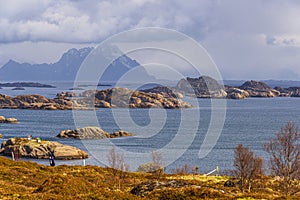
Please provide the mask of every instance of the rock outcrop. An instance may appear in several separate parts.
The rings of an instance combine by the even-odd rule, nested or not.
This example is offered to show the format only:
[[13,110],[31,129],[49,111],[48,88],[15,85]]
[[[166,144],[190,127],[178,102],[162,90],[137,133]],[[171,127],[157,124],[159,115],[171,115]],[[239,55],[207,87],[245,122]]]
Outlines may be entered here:
[[49,99],[43,96],[39,95],[21,95],[14,97],[12,97],[5,95],[0,94],[0,110],[1,108],[12,109],[21,109],[42,110],[61,110],[82,109],[90,109],[85,105],[81,105],[76,102],[76,100],[72,101],[74,100],[65,97],[61,97],[52,99]]
[[61,138],[65,138],[82,139],[96,139],[109,138],[109,133],[103,130],[98,127],[83,127],[85,128],[80,128],[72,130],[65,130],[60,132],[57,136],[57,137]]
[[265,83],[251,80],[246,82],[241,86],[238,88],[246,91],[249,93],[250,97],[273,97],[280,96],[280,92],[274,89],[273,89],[266,84]]
[[150,89],[142,90],[141,91],[141,92],[150,93],[156,93],[161,94],[168,97],[173,98],[177,98],[182,99],[183,97],[183,95],[179,92],[176,91],[176,88],[171,88],[163,86],[158,86]]
[[168,94],[163,92],[159,93],[146,92],[130,90],[126,88],[112,88],[105,90],[89,90],[82,93],[81,96],[84,98],[76,100],[80,104],[93,105],[94,102],[95,107],[102,108],[164,108],[169,109],[184,108],[188,108],[193,107],[188,103],[181,100],[182,99],[172,97]]
[[11,156],[12,152],[17,153],[22,157],[40,159],[46,159],[50,156],[54,156],[56,160],[57,159],[67,160],[76,159],[83,159],[88,157],[88,154],[84,151],[75,147],[70,146],[62,144],[58,142],[46,141],[41,141],[38,139],[33,139],[29,140],[26,138],[12,138],[2,143],[0,151],[0,154],[7,156]]
[[89,126],[91,127],[77,128],[79,129],[69,130],[65,130],[60,132],[57,136],[57,137],[62,138],[82,139],[96,139],[113,138],[131,136],[134,134],[119,130],[111,134],[110,134],[107,132],[98,127]]
[[117,130],[119,131],[116,131],[108,136],[111,138],[116,138],[121,137],[134,136],[134,134],[132,133],[121,130]]
[[43,96],[39,95],[23,95],[12,97],[5,95],[0,94],[0,109],[6,108],[13,109],[29,109],[52,110],[62,110],[81,109],[106,108],[166,108],[170,109],[179,108],[187,108],[192,107],[190,103],[185,102],[178,98],[175,98],[166,93],[160,93],[142,92],[130,90],[126,88],[113,88],[105,90],[89,90],[79,94],[71,92],[64,92],[57,94],[57,98],[49,99]]
[[56,98],[54,99],[49,99],[43,96],[39,95],[22,95],[14,97],[12,97],[5,95],[0,94],[0,108],[19,109],[48,110],[68,110],[72,109],[72,101],[69,99]]
[[244,99],[250,96],[249,92],[248,92],[245,90],[244,90],[237,88],[230,88],[226,89],[227,94],[227,98],[232,99]]
[[300,87],[293,87],[285,88],[279,87],[275,87],[274,89],[279,91],[280,92],[280,96],[287,97],[300,97]]
[[139,184],[131,190],[131,193],[138,196],[146,196],[150,193],[157,190],[160,190],[174,188],[182,188],[192,186],[198,187],[195,185],[193,185],[190,183],[182,181],[173,180],[171,181],[163,182],[155,181],[151,181],[143,182]]
[[75,92],[59,92],[61,93],[57,93],[56,97],[60,99],[66,98],[67,96],[67,98],[72,97],[79,97],[79,94]]
[[4,116],[0,116],[0,123],[14,123],[14,124],[18,123],[18,120],[15,118],[5,118]]
[[267,85],[266,83],[257,81],[247,81],[240,86],[239,87],[225,86],[220,85],[217,80],[207,76],[202,76],[198,78],[189,78],[180,80],[175,88],[177,92],[178,91],[182,92],[189,96],[193,96],[199,98],[217,98],[240,99],[244,99],[250,97],[276,97],[280,96],[287,97],[300,97],[300,87],[291,87],[287,88],[275,87],[274,89]]
[[226,98],[227,94],[224,88],[224,86],[220,85],[216,80],[210,77],[206,76],[202,76],[198,78],[193,78],[181,79],[177,84],[176,88],[177,90],[182,92],[189,96],[194,96],[198,98]]

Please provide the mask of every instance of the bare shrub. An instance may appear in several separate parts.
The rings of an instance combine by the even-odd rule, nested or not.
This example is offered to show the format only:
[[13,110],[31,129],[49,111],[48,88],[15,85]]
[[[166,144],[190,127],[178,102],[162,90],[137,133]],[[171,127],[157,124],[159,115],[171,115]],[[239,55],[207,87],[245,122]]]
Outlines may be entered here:
[[162,153],[158,151],[152,151],[151,154],[152,158],[152,162],[156,165],[161,166],[158,170],[154,171],[153,173],[155,177],[155,178],[159,180],[164,173],[164,169],[162,157]]
[[281,128],[280,132],[276,134],[276,137],[270,140],[270,142],[264,145],[264,150],[270,154],[269,166],[272,174],[280,177],[281,186],[281,190],[287,195],[294,193],[296,189],[293,183],[294,180],[299,179],[300,175],[300,147],[299,143],[300,138],[300,134],[297,127],[291,122],[288,122],[285,126]]
[[263,166],[263,160],[259,157],[255,156],[253,152],[246,147],[245,147],[241,144],[239,144],[234,151],[234,166],[233,175],[238,178],[239,178],[239,185],[242,192],[247,188],[250,193],[253,181],[256,179],[260,178],[263,173],[264,173]]
[[117,152],[115,147],[112,147],[107,156],[108,158],[109,166],[112,170],[113,176],[115,180],[115,181],[119,183],[119,189],[122,181],[123,182],[126,177],[126,173],[129,169],[129,165],[126,164],[124,160],[124,155],[120,153]]
[[156,171],[161,170],[162,166],[152,162],[148,162],[150,163],[145,163],[140,165],[137,170],[139,172],[155,173]]
[[162,158],[162,153],[158,151],[152,151],[151,154],[152,158],[152,162],[154,163],[162,166],[163,165]]
[[186,164],[185,163],[182,167],[171,169],[171,173],[176,174],[198,174],[198,167],[196,166],[190,166]]

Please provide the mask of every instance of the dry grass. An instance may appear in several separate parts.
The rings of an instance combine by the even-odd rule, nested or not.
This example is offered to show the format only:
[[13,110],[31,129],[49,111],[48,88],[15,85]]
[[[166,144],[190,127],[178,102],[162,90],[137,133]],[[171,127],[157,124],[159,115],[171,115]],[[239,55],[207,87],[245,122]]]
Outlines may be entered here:
[[166,174],[161,177],[160,182],[166,182],[172,180],[177,180],[183,182],[188,183],[188,186],[173,188],[165,188],[152,191],[143,197],[137,196],[130,193],[133,188],[143,182],[152,181],[156,181],[155,176],[147,173],[126,173],[121,179],[117,176],[112,176],[113,170],[109,168],[105,168],[94,166],[68,166],[64,165],[55,167],[50,167],[30,162],[14,161],[0,156],[0,199],[94,199],[173,199],[277,199],[300,199],[300,196],[283,197],[276,189],[276,185],[274,179],[267,177],[256,183],[256,187],[249,193],[241,193],[238,187],[224,187],[224,183],[230,178],[225,176],[182,175],[176,175]]

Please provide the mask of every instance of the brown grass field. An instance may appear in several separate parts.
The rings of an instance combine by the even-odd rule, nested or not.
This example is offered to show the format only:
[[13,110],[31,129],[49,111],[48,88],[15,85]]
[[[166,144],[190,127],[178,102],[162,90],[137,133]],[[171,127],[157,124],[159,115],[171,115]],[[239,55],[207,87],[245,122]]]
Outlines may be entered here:
[[[292,196],[285,196],[278,191],[279,184],[276,179],[269,177],[264,177],[256,181],[251,192],[247,192],[241,193],[238,186],[229,187],[225,187],[224,183],[231,177],[225,176],[183,175],[175,174],[164,174],[159,177],[153,174],[133,172],[118,172],[115,176],[112,169],[95,166],[67,166],[65,165],[53,167],[41,165],[33,162],[13,161],[4,157],[0,157],[0,199],[97,199],[174,199],[178,200],[189,199],[300,199],[300,193],[295,192]],[[144,188],[144,192],[138,195],[131,192],[134,187],[139,188]],[[299,181],[295,181],[295,187],[299,188]]]

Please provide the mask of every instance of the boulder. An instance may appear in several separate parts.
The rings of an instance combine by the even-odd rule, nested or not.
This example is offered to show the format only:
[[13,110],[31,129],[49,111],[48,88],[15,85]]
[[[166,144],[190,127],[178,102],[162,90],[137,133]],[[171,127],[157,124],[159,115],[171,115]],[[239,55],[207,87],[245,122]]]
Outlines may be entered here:
[[57,159],[69,160],[74,159],[83,159],[88,157],[88,154],[84,151],[78,148],[67,145],[62,144],[58,142],[44,141],[37,139],[33,139],[29,140],[26,138],[12,138],[2,143],[0,153],[5,156],[12,156],[12,152],[18,152],[21,157],[40,159],[46,159],[50,156],[54,156],[56,160]]
[[0,123],[11,123],[15,124],[19,122],[18,121],[16,118],[5,118],[4,116],[0,116]]
[[6,122],[9,123],[18,123],[18,120],[15,118],[6,118]]
[[154,173],[158,171],[158,170],[162,170],[163,172],[164,168],[162,165],[152,162],[148,162],[150,163],[145,163],[140,165],[137,170],[139,172]]
[[235,187],[239,185],[240,185],[240,180],[236,178],[231,178],[225,181],[227,182],[224,183],[224,187]]
[[6,118],[4,116],[0,116],[0,122],[2,123],[6,121]]

